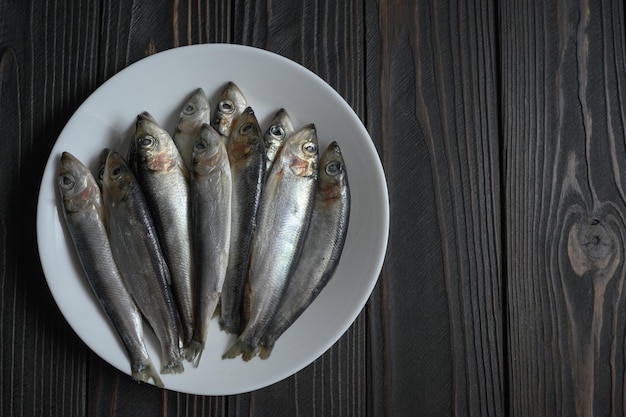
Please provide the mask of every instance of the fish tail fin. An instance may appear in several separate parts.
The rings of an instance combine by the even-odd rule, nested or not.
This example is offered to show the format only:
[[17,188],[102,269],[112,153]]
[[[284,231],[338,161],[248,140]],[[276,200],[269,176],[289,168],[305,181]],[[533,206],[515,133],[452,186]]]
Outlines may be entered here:
[[197,368],[201,357],[205,347],[205,344],[200,341],[193,339],[189,345],[186,349],[184,355],[186,360],[193,363],[193,367]]
[[269,345],[261,345],[259,348],[259,357],[262,359],[266,359],[270,356],[274,346],[273,344]]
[[182,362],[179,360],[173,360],[167,363],[163,363],[161,367],[161,374],[177,374],[182,373],[184,372],[184,368]]
[[239,338],[222,356],[223,359],[231,359],[241,355],[244,361],[248,361],[254,356],[255,352],[255,347]]
[[149,382],[150,379],[152,379],[155,385],[163,389],[164,385],[158,373],[153,365],[151,360],[149,358],[141,363],[132,366],[132,370],[131,377],[135,380],[139,382]]

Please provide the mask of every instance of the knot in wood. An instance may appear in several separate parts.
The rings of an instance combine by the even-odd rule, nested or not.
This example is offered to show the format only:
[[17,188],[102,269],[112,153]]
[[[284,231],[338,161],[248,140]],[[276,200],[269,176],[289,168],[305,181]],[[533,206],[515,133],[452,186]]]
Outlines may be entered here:
[[591,219],[573,224],[568,237],[568,254],[572,266],[575,272],[580,275],[593,270],[603,270],[607,268],[615,252],[615,233],[596,217]]

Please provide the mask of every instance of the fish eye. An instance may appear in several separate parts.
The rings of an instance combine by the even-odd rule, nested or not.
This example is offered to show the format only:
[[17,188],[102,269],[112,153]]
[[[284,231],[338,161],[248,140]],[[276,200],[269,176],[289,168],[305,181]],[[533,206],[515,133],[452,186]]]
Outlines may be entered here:
[[285,132],[283,128],[280,126],[276,124],[272,124],[269,129],[269,133],[273,136],[278,138],[282,138],[285,136]]
[[189,103],[184,107],[183,112],[186,114],[193,114],[196,110],[195,104]]
[[318,148],[316,144],[312,142],[307,142],[303,144],[302,149],[306,154],[313,155],[317,153],[317,150]]
[[221,112],[227,114],[231,114],[234,112],[235,108],[233,102],[230,100],[222,100],[221,102],[220,100],[218,107],[220,111]]
[[112,177],[116,178],[120,176],[122,170],[121,169],[119,166],[117,166],[113,168],[111,172],[112,176]]
[[242,134],[246,134],[250,132],[252,130],[253,126],[251,123],[247,123],[240,127],[240,133]]
[[333,176],[337,175],[342,172],[343,169],[342,164],[338,161],[332,160],[334,161],[329,161],[325,168],[325,171],[328,175]]
[[62,188],[68,190],[72,188],[76,182],[74,177],[70,174],[65,174],[67,175],[63,175],[60,179],[60,184]]
[[143,147],[146,148],[152,147],[154,145],[155,141],[153,137],[151,136],[145,136],[138,139],[138,144]]
[[194,150],[197,151],[201,152],[207,149],[207,145],[205,141],[203,140],[199,140],[195,142],[194,146]]

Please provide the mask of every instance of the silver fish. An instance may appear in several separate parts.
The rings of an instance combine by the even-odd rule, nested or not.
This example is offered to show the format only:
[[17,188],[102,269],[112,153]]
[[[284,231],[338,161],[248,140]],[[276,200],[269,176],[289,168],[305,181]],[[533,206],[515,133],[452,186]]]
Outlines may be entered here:
[[113,256],[119,267],[128,289],[140,310],[156,334],[161,346],[161,373],[177,373],[184,372],[180,353],[178,327],[175,303],[170,288],[170,275],[162,253],[148,207],[138,182],[119,153],[111,152],[107,158],[103,178],[103,198],[107,213],[108,225]]
[[173,139],[182,157],[186,167],[190,172],[192,168],[192,153],[194,144],[198,136],[202,124],[209,123],[211,118],[210,107],[206,94],[202,88],[198,88],[193,93],[181,110]]
[[188,181],[188,174],[181,157],[170,135],[162,129],[150,114],[144,112],[137,117],[135,136],[135,142],[137,157],[137,178],[145,195],[171,276],[172,288],[176,303],[181,324],[183,347],[187,349],[193,334],[193,311],[194,265],[191,234],[190,193]]
[[315,299],[331,278],[338,264],[343,249],[348,228],[350,211],[350,192],[345,164],[339,147],[336,142],[332,142],[320,158],[316,198],[309,228],[300,259],[279,304],[278,309],[262,341],[259,356],[264,359],[270,355],[276,341],[293,323]]
[[293,123],[288,113],[285,109],[280,109],[275,115],[270,123],[269,127],[264,134],[264,140],[266,155],[266,176],[269,172],[272,164],[279,150],[284,142],[294,131]]
[[58,186],[61,196],[63,214],[78,257],[88,282],[100,305],[124,346],[130,360],[132,379],[146,382],[152,379],[157,386],[163,387],[163,384],[151,361],[144,342],[143,323],[141,314],[126,287],[121,274],[114,260],[105,224],[105,211],[100,190],[93,175],[85,165],[68,152],[62,152],[58,180]]
[[195,143],[192,156],[193,168],[190,184],[191,192],[193,233],[195,256],[197,268],[196,317],[193,339],[187,351],[187,359],[193,361],[197,368],[205,344],[210,320],[219,302],[228,263],[231,229],[231,205],[232,183],[230,166],[224,137],[208,124],[204,124],[200,130],[199,138]]
[[252,109],[248,107],[237,120],[232,131],[227,147],[231,169],[232,181],[232,196],[231,235],[227,270],[221,297],[221,310],[220,323],[223,329],[229,332],[239,334],[242,329],[241,310],[245,282],[247,277],[250,258],[250,250],[253,233],[256,227],[258,210],[260,204],[265,170],[265,157],[264,146],[260,127]]
[[247,100],[237,85],[231,81],[226,84],[219,98],[217,105],[214,110],[213,117],[210,124],[221,134],[227,137],[230,135],[234,122],[248,106]]
[[306,126],[287,139],[277,157],[267,178],[259,212],[258,224],[252,246],[249,276],[246,285],[244,307],[249,317],[245,328],[237,340],[224,354],[223,358],[233,358],[241,354],[245,361],[250,360],[255,353],[270,323],[293,270],[301,253],[314,205],[318,167],[318,147],[315,127],[311,124]]

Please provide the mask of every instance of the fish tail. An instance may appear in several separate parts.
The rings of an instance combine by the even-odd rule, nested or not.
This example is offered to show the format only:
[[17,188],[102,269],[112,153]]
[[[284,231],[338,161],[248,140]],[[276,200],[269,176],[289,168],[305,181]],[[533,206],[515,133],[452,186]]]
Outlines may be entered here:
[[200,359],[204,350],[205,346],[203,342],[193,339],[189,345],[186,349],[184,355],[186,360],[193,363],[193,367],[197,368],[199,364]]
[[222,358],[225,359],[231,359],[241,355],[244,361],[248,361],[254,356],[255,352],[255,347],[248,343],[243,341],[240,337],[223,355]]
[[272,344],[268,344],[262,345],[259,348],[259,357],[262,359],[266,359],[270,356],[274,346],[273,342]]
[[237,335],[241,333],[239,324],[235,322],[234,318],[228,317],[229,318],[221,317],[220,316],[219,325],[221,330],[231,334],[233,334]]
[[149,382],[150,379],[152,379],[155,385],[163,389],[164,385],[152,363],[150,359],[148,359],[145,361],[132,367],[132,373],[131,375],[133,379],[139,382]]
[[215,313],[219,304],[220,296],[218,292],[216,295],[208,299],[206,303],[199,303],[196,322],[196,327],[192,338],[189,344],[184,350],[184,358],[188,361],[192,362],[194,367],[198,368],[200,359],[205,348],[209,326],[209,322]]
[[183,365],[180,360],[176,361],[171,361],[168,363],[163,364],[161,367],[161,374],[176,374],[183,373],[184,369]]

